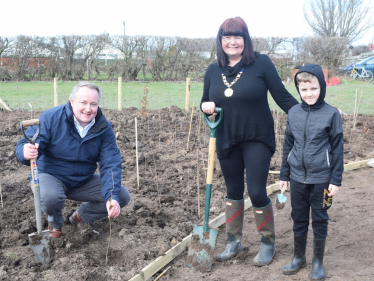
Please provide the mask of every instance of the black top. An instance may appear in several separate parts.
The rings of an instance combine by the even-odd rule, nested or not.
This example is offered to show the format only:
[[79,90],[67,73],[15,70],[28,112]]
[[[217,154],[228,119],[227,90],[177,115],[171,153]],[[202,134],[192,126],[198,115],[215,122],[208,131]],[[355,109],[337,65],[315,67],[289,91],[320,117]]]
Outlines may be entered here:
[[[217,155],[219,159],[226,158],[232,147],[238,143],[244,141],[258,141],[263,142],[274,154],[275,150],[275,144],[274,121],[269,106],[267,96],[268,89],[275,101],[281,109],[287,113],[290,108],[298,103],[296,99],[292,97],[285,88],[273,64],[268,56],[261,54],[256,57],[255,61],[245,67],[241,61],[233,67],[222,68],[215,63],[208,66],[204,79],[204,85],[203,94],[201,102],[213,101],[217,107],[221,107],[224,112],[224,117],[222,122],[217,131]],[[225,97],[224,92],[227,88],[222,79],[222,73],[226,76],[227,82],[230,84],[244,67],[242,75],[232,87],[234,94],[230,97]]]
[[320,94],[318,99],[315,104],[309,105],[302,99],[302,103],[290,109],[288,117],[283,148],[283,156],[280,176],[280,180],[289,181],[291,177],[295,181],[307,184],[318,184],[329,183],[340,186],[344,169],[344,163],[343,159],[344,151],[344,141],[341,117],[339,111],[325,102],[326,85],[322,69],[319,65],[310,64],[302,67],[297,73],[295,77],[301,72],[308,72],[317,77],[320,85]]

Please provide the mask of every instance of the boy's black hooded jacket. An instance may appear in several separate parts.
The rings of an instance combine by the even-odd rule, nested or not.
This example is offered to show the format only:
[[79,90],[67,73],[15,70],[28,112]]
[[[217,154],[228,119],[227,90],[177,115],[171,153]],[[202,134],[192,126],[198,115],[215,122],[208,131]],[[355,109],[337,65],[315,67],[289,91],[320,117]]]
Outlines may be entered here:
[[319,65],[310,64],[302,67],[295,76],[295,84],[297,88],[296,76],[301,72],[309,72],[317,77],[320,85],[320,95],[316,103],[310,106],[302,99],[302,103],[294,106],[289,110],[284,142],[282,165],[280,175],[280,180],[289,181],[291,177],[295,181],[307,184],[317,184],[328,183],[340,186],[342,181],[343,165],[343,135],[341,118],[340,114],[336,108],[331,106],[324,101],[326,90],[326,84],[322,69]]

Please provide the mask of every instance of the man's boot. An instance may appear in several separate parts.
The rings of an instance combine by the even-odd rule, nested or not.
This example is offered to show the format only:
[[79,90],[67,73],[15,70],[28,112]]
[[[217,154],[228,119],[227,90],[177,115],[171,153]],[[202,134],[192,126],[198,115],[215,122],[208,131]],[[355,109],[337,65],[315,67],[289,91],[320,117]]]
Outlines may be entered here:
[[312,281],[313,280],[325,280],[324,268],[323,263],[323,259],[324,255],[326,238],[318,239],[314,238],[313,247],[313,251],[312,270],[310,276]]
[[244,213],[244,198],[241,200],[232,200],[225,197],[225,202],[226,206],[225,210],[226,214],[226,227],[227,241],[226,248],[221,254],[217,255],[215,259],[218,261],[225,261],[229,260],[233,258],[243,250],[242,244],[241,244]]
[[294,236],[294,254],[293,258],[291,262],[284,266],[283,270],[283,274],[288,275],[296,274],[300,269],[301,268],[306,266],[306,259],[305,255],[306,251],[307,236],[307,232],[306,234],[299,236]]
[[256,266],[264,266],[270,264],[275,254],[275,245],[274,247],[275,239],[275,232],[273,210],[272,205],[271,201],[267,206],[260,208],[253,207],[254,214],[257,226],[257,231],[262,235],[261,239],[260,250],[256,257],[254,258],[253,263]]
[[78,211],[78,209],[69,217],[69,221],[70,221],[72,225],[76,226],[80,223],[83,223],[83,221]]

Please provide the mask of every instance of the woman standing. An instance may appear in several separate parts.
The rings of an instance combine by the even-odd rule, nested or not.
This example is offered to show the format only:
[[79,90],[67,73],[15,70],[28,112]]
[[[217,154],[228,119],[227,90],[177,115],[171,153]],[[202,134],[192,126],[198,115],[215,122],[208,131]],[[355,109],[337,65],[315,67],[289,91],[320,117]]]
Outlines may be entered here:
[[219,29],[216,40],[217,50],[217,62],[208,66],[204,79],[204,86],[201,107],[202,111],[208,114],[213,114],[215,106],[223,108],[224,114],[224,119],[217,131],[217,154],[225,181],[227,190],[227,194],[225,198],[226,208],[226,225],[227,243],[225,251],[216,256],[216,260],[221,261],[229,260],[237,255],[243,248],[241,243],[244,212],[244,170],[246,170],[247,185],[248,193],[252,203],[258,231],[261,235],[260,250],[253,262],[256,266],[268,265],[272,260],[275,253],[274,244],[275,240],[273,212],[271,201],[267,195],[266,186],[271,157],[275,151],[275,144],[274,121],[268,103],[267,95],[268,89],[273,98],[283,111],[287,112],[290,108],[298,103],[286,90],[273,64],[268,56],[254,52],[252,43],[247,26],[243,19],[238,17],[225,20]]

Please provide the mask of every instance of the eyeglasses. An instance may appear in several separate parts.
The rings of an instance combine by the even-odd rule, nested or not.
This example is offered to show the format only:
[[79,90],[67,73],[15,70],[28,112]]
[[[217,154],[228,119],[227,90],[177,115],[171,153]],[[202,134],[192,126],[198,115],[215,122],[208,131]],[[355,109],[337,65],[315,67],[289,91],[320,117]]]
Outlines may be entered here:
[[239,40],[243,40],[243,37],[241,36],[223,36],[223,40],[226,42],[230,42],[232,40],[238,41]]

